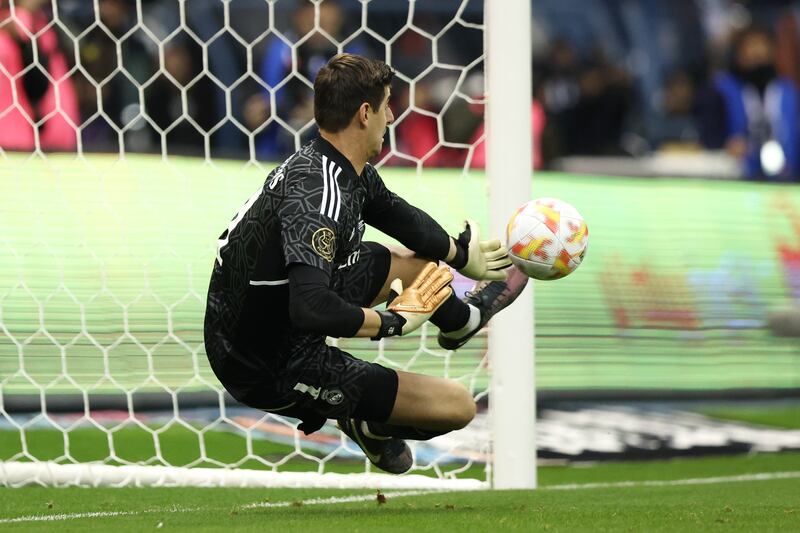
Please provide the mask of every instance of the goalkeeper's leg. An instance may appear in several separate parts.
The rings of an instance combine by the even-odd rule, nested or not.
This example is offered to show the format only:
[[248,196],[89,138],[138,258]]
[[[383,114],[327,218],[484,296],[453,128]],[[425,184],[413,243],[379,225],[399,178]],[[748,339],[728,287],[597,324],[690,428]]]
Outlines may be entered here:
[[419,374],[398,371],[398,389],[391,415],[386,422],[367,421],[364,430],[378,437],[393,437],[414,440],[426,440],[464,427],[474,418],[476,411],[475,402],[468,390],[460,384],[452,380]]
[[338,420],[338,427],[359,445],[371,462],[383,470],[393,473],[403,473],[413,465],[413,459],[405,440],[426,440],[466,426],[475,416],[476,406],[472,397],[465,387],[454,381],[436,377],[397,371],[397,391],[391,413],[387,421],[367,420],[356,418]]
[[[345,377],[342,382],[361,381],[359,388],[363,393],[355,408],[348,411],[347,418],[336,416],[340,429],[359,445],[373,464],[389,472],[400,473],[409,469],[413,462],[410,451],[403,439],[426,440],[449,431],[462,428],[475,416],[475,404],[471,395],[464,386],[452,380],[404,372],[389,371],[396,377],[390,384],[386,371],[376,365],[365,363],[373,369],[358,380]],[[386,301],[392,280],[399,277],[408,287],[430,261],[400,247],[389,247],[371,242],[363,242],[354,260],[345,267],[337,270],[333,278],[333,287],[345,300],[363,307],[377,305]],[[468,322],[470,313],[467,305],[452,296],[434,313],[432,320],[440,327],[459,328]],[[320,389],[339,388],[320,383],[313,384]],[[380,417],[375,416],[375,405],[382,405]],[[351,357],[346,355],[342,366],[349,366]],[[325,404],[315,403],[325,413]],[[321,426],[325,419],[318,419],[317,423]],[[339,355],[335,349],[330,351],[335,355]],[[359,362],[352,362],[357,368]]]
[[[418,275],[431,260],[417,255],[412,251],[402,247],[386,246],[390,256],[390,264],[383,286],[375,299],[371,302],[371,306],[375,306],[385,302],[389,294],[391,282],[397,278],[401,279],[404,287],[410,286]],[[453,294],[436,310],[429,320],[442,331],[456,331],[462,328],[476,325],[479,320],[478,310],[467,305]]]

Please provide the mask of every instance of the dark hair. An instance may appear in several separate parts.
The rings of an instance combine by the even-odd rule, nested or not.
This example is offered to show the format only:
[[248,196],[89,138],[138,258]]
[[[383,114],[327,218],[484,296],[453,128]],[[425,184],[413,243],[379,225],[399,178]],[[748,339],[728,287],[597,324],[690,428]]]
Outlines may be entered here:
[[342,53],[333,57],[318,73],[314,83],[314,116],[319,128],[332,133],[336,133],[347,127],[360,106],[365,102],[369,103],[373,110],[377,111],[385,95],[385,87],[390,85],[394,75],[393,69],[383,62],[352,54]]

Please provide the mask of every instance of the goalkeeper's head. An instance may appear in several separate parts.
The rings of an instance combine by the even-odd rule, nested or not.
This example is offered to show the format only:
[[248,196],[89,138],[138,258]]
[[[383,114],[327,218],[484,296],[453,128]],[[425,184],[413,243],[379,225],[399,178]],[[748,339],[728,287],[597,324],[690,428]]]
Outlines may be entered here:
[[323,133],[332,134],[345,134],[362,150],[367,159],[379,155],[387,126],[393,122],[394,117],[389,106],[390,88],[394,73],[393,69],[382,61],[351,54],[343,53],[335,56],[319,71],[314,84],[314,115],[318,126]]

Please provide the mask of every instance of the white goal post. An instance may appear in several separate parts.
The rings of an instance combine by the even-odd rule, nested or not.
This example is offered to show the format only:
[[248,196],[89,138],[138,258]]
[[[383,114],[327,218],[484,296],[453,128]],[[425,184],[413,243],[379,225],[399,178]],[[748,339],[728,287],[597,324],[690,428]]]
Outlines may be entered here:
[[[531,199],[532,151],[531,107],[532,103],[531,4],[530,0],[487,0],[485,4],[487,84],[487,172],[490,182],[490,209],[492,235],[504,235],[509,213],[513,213],[525,199]],[[516,302],[493,320],[490,331],[489,356],[491,367],[491,393],[489,399],[491,413],[493,444],[493,487],[499,489],[536,488],[535,405],[533,283],[528,283],[523,293]]]
[[[280,114],[279,92],[293,81],[306,96],[312,87],[300,68],[300,51],[316,33],[329,41],[333,54],[367,39],[397,72],[397,80],[409,96],[389,132],[390,148],[376,164],[392,189],[438,217],[488,215],[488,233],[504,237],[507,217],[531,195],[531,0],[484,0],[451,0],[431,4],[434,15],[452,6],[450,19],[425,26],[421,1],[335,0],[351,20],[349,34],[329,34],[323,7],[334,0],[307,0],[313,8],[313,25],[306,35],[289,34],[295,0],[181,0],[171,3],[135,1],[128,30],[115,33],[101,21],[100,3],[53,0],[41,13],[39,26],[11,1],[12,9],[0,25],[0,32],[13,28],[31,48],[31,63],[18,68],[0,63],[0,75],[13,86],[10,108],[0,110],[0,121],[20,116],[35,142],[30,148],[0,146],[0,180],[5,186],[0,225],[0,486],[188,486],[449,489],[453,490],[536,488],[535,405],[532,286],[462,350],[448,353],[437,346],[435,326],[427,324],[413,335],[374,342],[364,339],[330,339],[344,350],[392,368],[453,378],[468,387],[480,406],[478,418],[465,429],[412,445],[415,466],[404,476],[385,475],[370,465],[358,448],[330,424],[310,437],[297,430],[297,421],[244,408],[231,400],[209,369],[202,341],[203,311],[217,237],[239,207],[277,163],[257,154],[258,139],[273,126],[283,130],[296,149],[314,128],[313,119]],[[485,106],[485,133],[449,140],[445,116],[459,105],[473,111]],[[404,120],[431,120],[437,141],[426,153],[409,154],[399,131]],[[273,86],[261,79],[258,62],[268,43],[281,43],[290,51],[285,76]],[[259,128],[244,123],[240,90],[249,82],[264,96],[268,117]],[[54,109],[30,111],[22,78],[36,72],[52,98]],[[54,116],[76,133],[75,147],[54,152],[43,133]],[[397,65],[407,32],[430,47],[430,55],[411,67]],[[484,48],[462,63],[453,62],[460,31],[478,33]],[[176,157],[171,143],[188,128],[198,137],[196,157]],[[198,73],[181,78],[180,52],[172,48],[179,41],[196,50]],[[230,131],[244,139],[238,159],[214,152],[217,140]],[[438,149],[458,154],[460,169],[430,171]],[[195,117],[197,102],[221,105],[221,121],[207,124]],[[91,57],[103,56],[102,43],[109,42],[112,67],[97,75],[84,63]],[[219,65],[225,43],[241,50],[242,71]],[[108,99],[118,85],[134,99],[114,118]],[[151,98],[151,90],[163,83],[177,87],[177,97],[167,105]],[[81,116],[65,110],[70,82],[80,89]],[[128,61],[144,61],[145,51],[154,57],[153,72],[128,73]],[[56,32],[64,49],[63,71],[56,72],[50,52]],[[455,206],[435,204],[433,190],[453,192]],[[487,180],[473,162],[485,143]],[[383,9],[400,24],[376,28]],[[248,27],[258,26],[257,13],[265,25],[248,36],[241,18],[253,16]],[[106,145],[91,145],[105,130],[110,140]],[[457,232],[458,219],[442,222],[451,233]],[[155,113],[177,113],[172,123]],[[210,100],[192,100],[205,89]],[[70,19],[78,11],[90,20]]]

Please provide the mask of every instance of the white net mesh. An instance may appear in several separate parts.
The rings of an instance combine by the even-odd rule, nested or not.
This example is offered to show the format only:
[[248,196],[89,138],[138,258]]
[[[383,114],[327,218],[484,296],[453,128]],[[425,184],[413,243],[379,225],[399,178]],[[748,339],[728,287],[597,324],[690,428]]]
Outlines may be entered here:
[[[6,483],[98,483],[89,476],[52,476],[52,464],[84,464],[210,467],[324,474],[370,471],[363,455],[331,426],[307,438],[295,430],[296,421],[231,405],[208,367],[201,338],[205,295],[217,234],[278,160],[315,133],[311,103],[313,73],[336,51],[352,51],[385,59],[397,69],[393,125],[378,166],[392,189],[426,209],[453,231],[464,209],[485,215],[483,182],[462,177],[471,167],[483,165],[482,9],[477,2],[299,2],[294,0],[161,2],[108,0],[0,2],[0,179],[5,185],[0,231],[0,472]],[[456,355],[441,350],[435,342],[435,329],[427,326],[419,335],[376,342],[356,339],[339,340],[339,346],[357,356],[394,368],[451,377],[467,385],[483,406],[487,387],[484,337]],[[481,414],[469,428],[416,446],[413,473],[443,479],[487,479],[488,428]],[[431,191],[451,190],[454,208],[435,204]],[[114,484],[144,482],[131,473],[110,478]],[[42,470],[12,470],[18,462],[46,465]],[[167,474],[148,477],[150,483],[178,483]],[[453,166],[462,170],[427,172],[432,166]],[[454,195],[453,179],[461,179]]]

